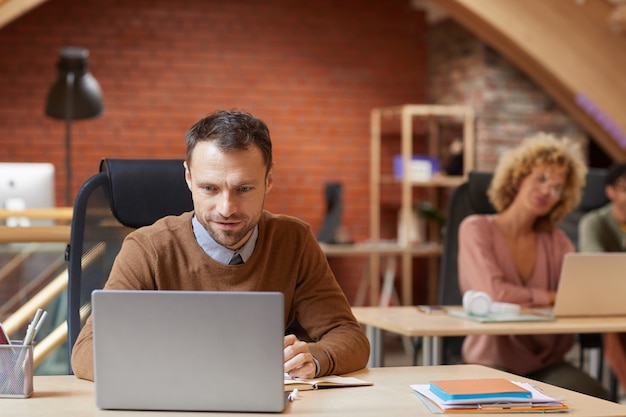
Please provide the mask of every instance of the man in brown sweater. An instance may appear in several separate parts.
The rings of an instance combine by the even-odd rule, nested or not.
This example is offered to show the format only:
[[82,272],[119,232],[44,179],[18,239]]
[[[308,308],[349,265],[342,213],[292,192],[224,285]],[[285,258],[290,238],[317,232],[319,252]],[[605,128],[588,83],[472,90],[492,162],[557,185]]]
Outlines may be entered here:
[[[269,213],[263,209],[265,197],[272,188],[272,146],[268,128],[264,122],[244,112],[234,111],[219,111],[200,120],[189,129],[186,136],[185,178],[192,194],[195,211],[176,216],[169,216],[127,235],[104,289],[242,291],[279,291],[284,293],[286,326],[296,319],[312,340],[304,342],[291,333],[284,338],[284,370],[292,376],[306,378],[354,371],[365,367],[369,354],[369,344],[330,268],[309,226],[296,218]],[[72,367],[76,377],[93,380],[93,362],[92,323],[90,317],[79,335],[72,351]]]

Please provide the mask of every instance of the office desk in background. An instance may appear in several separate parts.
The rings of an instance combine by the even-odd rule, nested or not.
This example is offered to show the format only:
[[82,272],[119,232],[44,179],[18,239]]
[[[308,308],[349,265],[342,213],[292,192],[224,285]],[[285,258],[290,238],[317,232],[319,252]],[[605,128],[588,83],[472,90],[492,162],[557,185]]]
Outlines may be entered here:
[[[626,332],[626,316],[561,318],[545,321],[496,322],[482,323],[449,315],[444,313],[427,314],[418,310],[417,306],[403,306],[401,307],[353,307],[352,311],[358,321],[366,326],[366,330],[371,346],[370,361],[367,366],[374,367],[380,366],[383,356],[381,334],[382,330],[392,332],[403,336],[416,337],[423,337],[422,350],[423,365],[439,365],[439,341],[441,337],[454,336],[482,335],[535,334],[564,334]],[[463,308],[457,306],[447,308]]]
[[[398,269],[397,258],[402,256],[402,281],[401,286],[403,293],[402,305],[412,305],[412,286],[413,274],[406,271],[411,269],[410,257],[424,257],[434,264],[429,266],[428,282],[429,294],[427,298],[431,302],[435,302],[438,275],[435,267],[438,261],[438,257],[441,253],[441,245],[430,242],[415,244],[405,248],[394,242],[342,244],[330,244],[320,243],[320,246],[327,257],[368,257],[368,265],[359,285],[358,291],[353,305],[360,306],[365,305],[365,295],[369,287],[370,291],[369,305],[387,306],[392,304],[395,278]],[[380,265],[380,260],[384,261],[382,286],[381,290]]]
[[[626,415],[626,406],[545,384],[479,365],[451,365],[432,367],[409,367],[365,369],[350,375],[372,382],[374,386],[346,388],[335,388],[301,392],[297,401],[288,404],[283,414],[267,414],[263,415],[331,416],[338,417],[382,416],[407,417],[434,416],[408,386],[412,384],[424,384],[435,379],[503,378],[534,383],[548,395],[555,397],[563,397],[563,401],[570,407],[567,417],[609,417]],[[30,399],[0,399],[1,415],[12,416],[45,417],[137,417],[142,416],[177,417],[189,417],[201,414],[192,412],[172,412],[100,410],[95,407],[94,384],[69,375],[65,376],[36,376],[34,382],[35,392]],[[259,413],[203,413],[203,415],[236,417],[242,415],[259,417]],[[493,414],[489,416],[510,416],[510,414]]]

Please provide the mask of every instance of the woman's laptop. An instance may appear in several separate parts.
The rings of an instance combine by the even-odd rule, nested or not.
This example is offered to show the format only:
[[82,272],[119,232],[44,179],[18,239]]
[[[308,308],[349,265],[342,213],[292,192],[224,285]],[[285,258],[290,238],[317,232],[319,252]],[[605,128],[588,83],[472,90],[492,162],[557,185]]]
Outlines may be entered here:
[[283,294],[275,292],[133,291],[96,290],[92,294],[96,406],[106,409],[177,410],[251,412],[282,412],[285,406],[283,359],[284,313]]
[[607,316],[617,316],[626,315],[626,253],[570,253],[565,256],[553,311],[554,317]]

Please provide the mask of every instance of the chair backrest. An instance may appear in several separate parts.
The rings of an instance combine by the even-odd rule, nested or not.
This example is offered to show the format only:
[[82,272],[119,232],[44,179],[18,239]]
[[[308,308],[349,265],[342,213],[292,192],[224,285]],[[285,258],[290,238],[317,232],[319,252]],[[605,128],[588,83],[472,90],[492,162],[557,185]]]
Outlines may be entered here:
[[463,219],[473,214],[492,214],[496,212],[489,200],[486,193],[492,178],[492,172],[471,171],[468,177],[468,181],[462,184],[453,191],[449,202],[443,236],[443,251],[441,259],[438,293],[438,303],[446,305],[456,305],[461,304],[461,296],[458,283],[458,265],[457,261],[458,247],[458,228]]
[[589,168],[586,178],[586,183],[579,205],[558,225],[568,236],[578,248],[578,223],[583,215],[590,211],[601,207],[609,202],[608,198],[605,193],[605,186],[604,184],[607,170],[598,168]]
[[185,182],[183,160],[171,159],[103,159],[100,166],[100,172],[86,181],[77,194],[72,221],[70,241],[66,254],[68,262],[68,344],[70,357],[73,346],[80,331],[91,311],[90,304],[92,291],[103,287],[108,277],[114,260],[126,235],[137,228],[148,225],[165,216],[180,214],[193,209],[191,194]]
[[330,182],[325,184],[326,212],[319,231],[317,235],[317,241],[324,243],[337,243],[336,239],[338,230],[341,225],[342,207],[342,187],[341,183],[335,182]]
[[[472,214],[490,214],[495,213],[495,209],[490,202],[487,196],[487,190],[491,182],[493,173],[488,172],[471,171],[468,177],[468,181],[462,184],[453,191],[449,201],[443,239],[443,251],[441,259],[438,293],[438,303],[445,305],[460,305],[462,301],[462,295],[459,288],[458,277],[458,228],[463,219]],[[580,203],[559,225],[571,239],[573,243],[577,245],[577,226],[581,216],[585,213],[606,204],[608,200],[604,192],[604,180],[606,173],[605,169],[591,168],[588,172]],[[460,362],[460,347],[463,338],[446,338],[443,343],[443,363],[455,363]]]
[[[441,259],[438,292],[438,303],[444,305],[459,305],[463,302],[458,281],[458,264],[457,260],[458,248],[458,228],[463,219],[473,214],[491,214],[496,212],[489,200],[486,193],[492,178],[492,172],[471,171],[468,176],[468,181],[462,184],[453,191],[450,198],[443,235],[443,251]],[[461,350],[464,337],[448,337],[441,340],[441,364],[454,364],[462,362]]]

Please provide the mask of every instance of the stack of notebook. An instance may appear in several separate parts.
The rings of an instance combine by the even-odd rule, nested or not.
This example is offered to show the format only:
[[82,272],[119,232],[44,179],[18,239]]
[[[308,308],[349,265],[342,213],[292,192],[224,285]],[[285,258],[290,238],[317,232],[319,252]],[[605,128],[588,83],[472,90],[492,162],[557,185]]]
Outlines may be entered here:
[[544,394],[532,384],[512,381],[501,378],[493,379],[443,380],[432,381],[428,384],[417,385],[410,385],[430,410],[435,413],[455,413],[480,412],[484,413],[495,412],[499,413],[506,412],[550,412],[567,411],[569,407],[561,402]]

